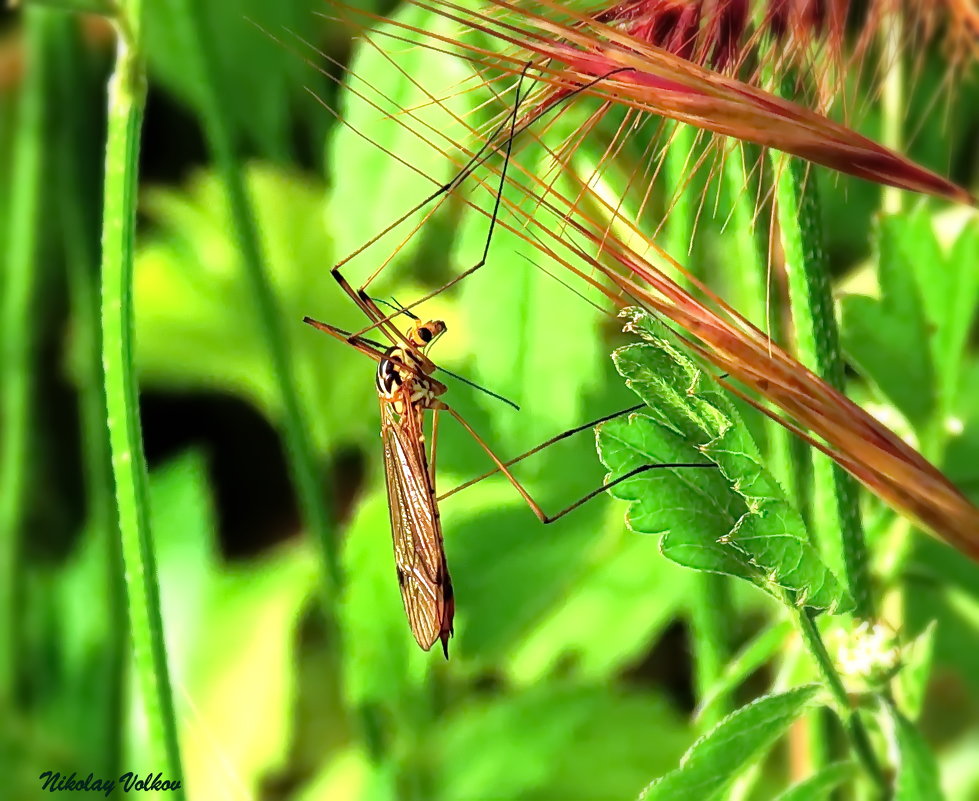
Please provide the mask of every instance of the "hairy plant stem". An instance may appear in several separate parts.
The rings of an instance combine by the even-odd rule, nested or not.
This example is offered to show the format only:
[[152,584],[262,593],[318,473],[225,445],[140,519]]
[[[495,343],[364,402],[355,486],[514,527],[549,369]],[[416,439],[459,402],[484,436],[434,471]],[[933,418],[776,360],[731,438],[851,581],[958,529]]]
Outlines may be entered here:
[[[775,161],[777,217],[789,290],[789,299],[799,360],[835,388],[843,390],[843,367],[827,263],[820,233],[820,216],[814,176],[800,160],[771,153]],[[855,603],[855,614],[863,620],[874,616],[866,546],[859,511],[857,485],[853,478],[823,454],[815,453],[813,457],[813,490],[812,519],[819,545],[842,574]]]
[[[142,442],[138,389],[134,363],[133,270],[139,146],[146,91],[141,32],[142,0],[127,0],[120,4],[116,25],[118,32],[116,62],[109,84],[102,241],[102,284],[101,288],[102,358],[110,448],[135,663],[153,756],[166,776],[183,779],[163,630],[153,542],[149,524],[147,474]],[[183,788],[174,797],[183,798]]]
[[41,272],[41,212],[45,166],[47,119],[51,112],[48,59],[51,12],[41,9],[26,9],[24,18],[26,71],[20,94],[12,159],[9,217],[0,290],[0,340],[3,346],[0,361],[0,545],[0,675],[0,710],[12,703],[18,681],[17,656],[22,653],[20,616],[17,611],[23,588],[19,563],[26,503],[33,463],[31,456],[36,339],[35,310]]
[[888,791],[886,777],[871,743],[869,735],[857,710],[852,707],[844,684],[833,663],[820,634],[808,610],[793,605],[793,613],[804,644],[814,660],[825,685],[833,700],[836,712],[846,732],[857,759],[878,788],[881,796],[885,796]]

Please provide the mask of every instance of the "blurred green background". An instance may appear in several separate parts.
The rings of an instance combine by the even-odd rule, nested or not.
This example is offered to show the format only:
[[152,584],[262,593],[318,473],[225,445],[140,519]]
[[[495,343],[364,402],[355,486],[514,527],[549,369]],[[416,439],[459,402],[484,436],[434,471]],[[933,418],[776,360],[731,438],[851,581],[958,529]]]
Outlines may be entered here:
[[[690,621],[693,575],[659,557],[656,541],[625,530],[622,506],[603,497],[544,529],[506,483],[492,478],[442,504],[446,548],[459,604],[450,662],[418,650],[407,628],[395,580],[381,466],[372,361],[300,323],[306,314],[351,330],[365,322],[330,276],[329,267],[421,198],[431,186],[335,120],[323,103],[440,181],[450,174],[448,162],[332,82],[352,57],[349,34],[318,1],[213,0],[205,11],[232,135],[242,151],[269,274],[280,305],[345,574],[342,596],[329,606],[345,636],[341,655],[325,623],[319,551],[303,528],[280,433],[282,408],[199,113],[199,88],[189,76],[166,4],[148,4],[145,23],[150,84],[141,158],[136,279],[138,365],[164,619],[188,790],[193,799],[604,799],[634,797],[646,782],[672,768],[699,732]],[[38,10],[47,19],[32,51],[22,12],[4,17],[0,37],[0,254],[22,233],[16,176],[25,87],[39,81],[42,182],[27,308],[30,320],[27,497],[18,557],[13,705],[3,711],[3,798],[37,799],[42,770],[116,775],[128,769],[150,770],[131,674],[116,531],[92,368],[106,82],[113,54],[113,31],[99,18]],[[439,363],[517,401],[520,412],[448,379],[450,400],[502,456],[514,455],[567,428],[633,403],[606,355],[623,340],[614,323],[515,254],[532,250],[501,230],[486,268],[420,312],[449,324],[433,355]],[[940,755],[950,799],[979,799],[979,569],[941,545],[919,536],[905,571],[916,590],[907,614],[911,632],[940,619],[924,729]],[[908,110],[911,155],[965,185],[976,188],[979,97],[974,79],[953,90],[947,118],[926,112],[944,71],[937,50],[920,67]],[[404,248],[372,292],[407,304],[477,260],[487,221],[455,203]],[[833,270],[850,292],[875,293],[879,189],[819,173]],[[560,509],[602,481],[591,434],[585,433],[522,465],[519,474],[547,510]],[[971,346],[963,355],[958,431],[935,456],[974,500],[979,496],[979,363]],[[905,246],[914,258],[963,242],[949,266],[979,271],[968,213],[910,198]],[[725,294],[738,298],[739,277],[728,256],[736,246],[724,195],[707,203],[689,262]],[[486,457],[448,420],[439,438],[439,487],[446,489],[486,470]],[[731,651],[771,623],[775,611],[758,592],[733,586],[725,634]],[[872,346],[858,354],[853,393],[910,432]],[[466,78],[468,68],[452,58],[394,43],[395,58],[434,93]],[[353,63],[358,75],[408,107],[424,100],[418,88],[366,45]],[[798,647],[789,639],[780,655],[737,691],[747,701],[789,670]],[[790,761],[782,750],[767,763],[754,797],[767,798],[788,778]],[[881,128],[872,90],[866,90],[861,125],[872,136]],[[385,243],[350,264],[352,280],[364,279]],[[894,519],[868,500],[874,531],[885,532]]]

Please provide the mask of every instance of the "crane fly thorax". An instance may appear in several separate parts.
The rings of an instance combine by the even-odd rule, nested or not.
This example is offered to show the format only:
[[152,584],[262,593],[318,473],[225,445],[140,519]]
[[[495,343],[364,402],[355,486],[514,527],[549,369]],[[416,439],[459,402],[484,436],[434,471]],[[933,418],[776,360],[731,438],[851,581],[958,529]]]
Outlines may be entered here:
[[406,405],[421,408],[443,408],[437,397],[445,391],[444,385],[428,377],[434,367],[428,359],[421,355],[446,329],[444,322],[437,320],[422,322],[417,319],[406,335],[409,346],[395,345],[387,349],[379,363],[376,376],[376,388],[381,398],[392,403],[397,414],[404,414]]
[[376,387],[379,395],[383,400],[393,403],[396,414],[404,414],[406,405],[422,408],[431,408],[441,406],[436,397],[444,392],[444,385],[428,378],[427,371],[432,368],[413,350],[400,346],[393,346],[387,350],[378,365],[376,376]]

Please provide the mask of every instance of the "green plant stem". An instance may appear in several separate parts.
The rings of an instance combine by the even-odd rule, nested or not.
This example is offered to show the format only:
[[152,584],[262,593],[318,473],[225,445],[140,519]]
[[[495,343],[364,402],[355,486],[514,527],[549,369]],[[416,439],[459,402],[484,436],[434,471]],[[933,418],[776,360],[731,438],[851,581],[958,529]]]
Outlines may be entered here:
[[0,340],[3,346],[0,361],[0,543],[0,667],[0,707],[5,707],[15,693],[20,637],[20,615],[16,612],[22,589],[18,565],[26,501],[32,468],[31,450],[36,340],[35,311],[40,275],[41,209],[43,192],[47,119],[50,109],[47,49],[51,13],[41,9],[26,9],[24,17],[26,72],[21,90],[14,143],[9,206],[9,218],[0,305]]
[[[814,177],[801,160],[773,155],[775,159],[777,214],[789,291],[789,298],[798,356],[801,362],[834,387],[842,391],[844,373],[827,263],[820,233],[820,216]],[[820,545],[843,575],[855,603],[855,614],[862,619],[871,619],[874,615],[866,546],[859,513],[857,484],[849,475],[824,454],[813,454],[813,524]]]
[[326,612],[333,634],[339,631],[332,611],[339,594],[342,574],[329,511],[298,391],[291,357],[276,297],[267,275],[253,209],[245,182],[245,170],[230,128],[221,90],[219,69],[215,62],[204,15],[206,5],[194,0],[170,0],[174,25],[179,26],[188,69],[196,75],[202,114],[210,147],[226,190],[235,234],[247,280],[255,303],[281,395],[284,434],[293,478],[306,522],[321,550],[326,582]]
[[97,212],[87,200],[98,178],[90,157],[94,140],[86,134],[84,123],[91,86],[78,67],[84,56],[77,21],[70,15],[60,14],[52,60],[61,122],[56,128],[55,150],[61,186],[59,208],[73,336],[77,344],[78,359],[77,385],[84,483],[87,501],[87,535],[96,539],[102,562],[89,602],[109,619],[100,651],[102,697],[108,699],[92,722],[104,759],[102,770],[107,776],[121,775],[126,656],[128,651],[125,593],[121,572],[121,546],[115,527],[105,394],[103,384],[99,320]]
[[665,170],[667,203],[668,207],[665,250],[681,263],[690,265],[689,269],[695,269],[695,259],[688,258],[693,251],[696,220],[701,194],[698,190],[697,176],[692,174],[696,163],[697,129],[687,124],[670,122],[666,130],[669,143],[667,148]]
[[[758,328],[769,333],[775,341],[782,342],[783,321],[779,292],[773,292],[768,237],[758,230],[765,215],[758,205],[758,192],[762,162],[760,150],[752,145],[733,141],[724,159],[723,177],[732,205],[728,229],[735,242],[736,256],[732,263],[740,268],[733,283],[741,313]],[[783,485],[789,498],[793,500],[800,511],[804,510],[801,482],[804,473],[799,463],[799,449],[795,448],[792,435],[785,427],[773,421],[768,421],[766,431],[768,442],[767,452],[773,473]],[[745,158],[747,152],[757,166],[751,171]]]
[[[725,577],[705,572],[696,572],[694,578],[690,601],[690,619],[694,664],[696,697],[701,703],[717,684],[730,657],[729,640],[727,633],[732,613],[729,582]],[[709,730],[732,710],[728,697],[722,695],[705,712],[700,721],[704,730]]]
[[177,730],[167,663],[153,544],[150,532],[146,467],[142,444],[138,390],[133,357],[133,270],[139,146],[147,83],[141,50],[141,0],[128,0],[119,7],[116,65],[110,80],[104,187],[101,306],[102,326],[102,359],[110,446],[136,672],[140,683],[151,745],[167,777],[182,777]]
[[807,609],[793,606],[795,619],[805,646],[814,660],[835,705],[837,714],[849,738],[855,755],[868,774],[883,794],[887,792],[886,778],[872,746],[869,735],[857,710],[852,707],[844,684],[835,667],[822,639],[821,635]]

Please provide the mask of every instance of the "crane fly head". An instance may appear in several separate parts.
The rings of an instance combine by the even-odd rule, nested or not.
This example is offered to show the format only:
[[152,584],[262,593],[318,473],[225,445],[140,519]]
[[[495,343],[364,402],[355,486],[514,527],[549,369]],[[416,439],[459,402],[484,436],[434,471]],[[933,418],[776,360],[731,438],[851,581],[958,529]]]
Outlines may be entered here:
[[434,343],[437,338],[446,331],[446,324],[440,320],[432,320],[425,322],[416,320],[406,335],[412,345],[422,351],[426,351],[428,347]]

